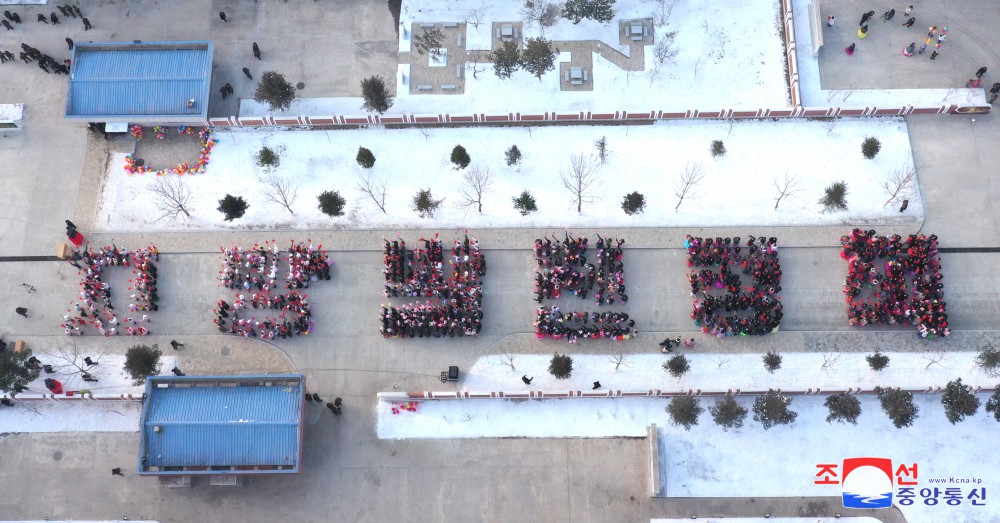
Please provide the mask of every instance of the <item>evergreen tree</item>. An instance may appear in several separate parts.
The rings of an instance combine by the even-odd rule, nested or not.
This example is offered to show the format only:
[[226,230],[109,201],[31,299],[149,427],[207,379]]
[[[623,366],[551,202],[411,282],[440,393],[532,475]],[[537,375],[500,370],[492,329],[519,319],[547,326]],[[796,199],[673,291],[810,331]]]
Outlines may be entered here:
[[868,159],[873,159],[877,155],[881,148],[881,143],[877,138],[871,137],[866,137],[862,144],[862,148],[863,156]]
[[880,401],[881,406],[896,428],[901,428],[911,426],[918,415],[919,408],[913,403],[913,396],[911,392],[903,391],[899,389],[876,387],[875,392]]
[[829,424],[833,421],[846,422],[856,425],[857,419],[860,415],[862,411],[860,402],[856,396],[842,392],[827,397],[824,404],[829,410],[829,414],[826,419]]
[[136,345],[128,349],[126,353],[126,359],[123,368],[133,380],[133,385],[139,386],[143,384],[148,376],[154,376],[159,374],[161,368],[160,363],[161,351],[155,348],[143,345]]
[[504,41],[486,57],[493,65],[496,76],[502,80],[508,79],[519,69],[521,61],[521,55],[517,43],[513,41]]
[[384,78],[380,76],[372,76],[362,80],[361,86],[363,101],[362,109],[380,114],[384,114],[393,104],[394,100],[390,94]]
[[753,410],[754,414],[753,419],[761,423],[762,427],[766,430],[777,425],[783,425],[793,423],[797,416],[797,413],[789,409],[792,399],[775,390],[769,390],[767,394],[757,397],[754,403]]
[[713,157],[717,157],[725,155],[726,149],[722,140],[714,140],[711,145],[711,153]]
[[1000,386],[998,386],[987,402],[985,406],[985,410],[990,413],[992,413],[996,421],[1000,422]]
[[224,214],[225,221],[230,221],[243,217],[249,205],[242,197],[237,197],[227,194],[223,199],[219,200],[219,207],[216,209]]
[[743,407],[731,396],[726,396],[717,400],[714,406],[710,407],[709,410],[716,424],[722,427],[725,432],[729,429],[738,429],[742,427],[744,420],[748,413],[747,409]]
[[688,360],[684,354],[676,354],[667,361],[662,364],[663,369],[675,378],[679,378],[688,371],[690,370],[690,365]]
[[451,153],[450,159],[457,169],[465,169],[471,163],[471,159],[465,148],[460,145],[456,145]]
[[323,213],[333,217],[342,216],[344,213],[344,208],[346,204],[346,200],[340,195],[338,191],[325,191],[317,197],[319,203],[318,207]]
[[525,216],[533,212],[537,211],[537,207],[535,199],[526,189],[520,196],[512,198],[514,208],[519,211],[522,216]]
[[567,355],[562,355],[555,353],[550,362],[549,371],[556,379],[567,379],[571,376],[573,368],[573,362],[571,357]]
[[953,424],[963,421],[965,417],[973,415],[977,412],[980,405],[980,401],[970,386],[963,384],[961,378],[948,382],[941,399],[948,421]]
[[611,21],[615,18],[614,8],[615,0],[566,0],[563,11],[563,16],[576,24],[585,19],[591,19],[599,22],[606,23]]
[[266,170],[270,170],[276,167],[280,164],[280,157],[278,153],[268,146],[263,146],[258,152],[255,157],[255,161],[258,166],[263,168]]
[[555,61],[558,50],[553,49],[551,41],[547,40],[543,37],[527,38],[521,57],[521,66],[527,71],[540,80],[545,73],[555,69]]
[[670,416],[673,424],[682,426],[689,431],[691,427],[697,425],[699,417],[704,410],[699,401],[694,396],[676,396],[671,399],[670,403],[665,409]]
[[362,167],[368,169],[372,168],[374,165],[376,160],[372,152],[368,149],[364,147],[359,147],[359,149],[356,158],[357,163]]
[[775,352],[769,351],[762,357],[763,363],[765,368],[768,372],[773,374],[776,370],[780,369],[782,361],[782,357]]
[[15,393],[26,388],[28,384],[38,378],[39,374],[39,368],[28,368],[27,361],[31,356],[30,348],[16,353],[10,348],[11,350],[0,351],[0,390],[9,393]]
[[261,103],[267,103],[271,110],[287,110],[295,97],[295,88],[280,74],[274,71],[267,71],[263,73],[255,91],[254,100]]
[[981,347],[975,361],[977,366],[989,377],[996,377],[1000,376],[1000,350],[991,342]]
[[890,361],[889,357],[885,355],[878,351],[866,357],[866,360],[873,371],[880,371],[888,367]]
[[505,153],[506,164],[509,166],[512,166],[520,164],[522,158],[522,154],[516,145],[512,145]]
[[848,193],[847,184],[841,180],[830,185],[824,189],[824,196],[818,201],[824,207],[823,211],[826,212],[837,210],[847,210],[848,208],[846,201],[846,197]]
[[621,207],[627,215],[633,215],[642,213],[644,211],[644,207],[646,203],[644,195],[636,191],[625,195],[622,202]]
[[413,198],[413,210],[416,211],[421,218],[432,218],[444,200],[444,198],[436,200],[433,197],[430,189],[420,189]]

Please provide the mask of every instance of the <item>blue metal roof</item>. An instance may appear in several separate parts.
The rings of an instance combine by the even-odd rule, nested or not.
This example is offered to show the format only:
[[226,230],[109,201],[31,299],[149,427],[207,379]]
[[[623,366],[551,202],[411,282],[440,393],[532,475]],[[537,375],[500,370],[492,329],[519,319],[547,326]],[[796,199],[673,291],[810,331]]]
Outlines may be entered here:
[[149,43],[79,43],[74,46],[66,106],[66,118],[124,118],[132,116],[157,117],[207,117],[213,53],[212,42],[153,42]]
[[[138,470],[140,474],[246,474],[298,472],[303,432],[303,375],[254,375],[250,376],[161,376],[148,378],[143,408]],[[212,467],[238,467],[238,470],[219,470]]]

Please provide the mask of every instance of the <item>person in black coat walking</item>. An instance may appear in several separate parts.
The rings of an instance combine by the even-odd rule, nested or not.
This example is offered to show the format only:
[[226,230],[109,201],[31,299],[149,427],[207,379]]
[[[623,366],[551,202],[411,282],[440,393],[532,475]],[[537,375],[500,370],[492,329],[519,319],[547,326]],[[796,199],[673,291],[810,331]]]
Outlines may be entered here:
[[252,75],[251,75],[250,71],[247,67],[243,67],[245,68],[242,68],[242,71],[247,78],[251,80],[253,79]]
[[68,46],[68,50],[72,50],[74,46],[74,42],[71,38],[67,37],[65,40]]
[[92,26],[88,18],[84,17],[83,16],[82,20],[84,27],[85,30],[89,30],[93,27]]
[[859,26],[866,26],[869,20],[875,15],[875,11],[871,11],[864,13],[860,21]]
[[229,22],[225,13],[220,11],[219,14],[220,19],[224,22],[227,23]]
[[981,78],[987,71],[987,67],[983,66],[978,69],[976,73],[976,78]]
[[60,21],[54,11],[50,15],[50,19],[53,25],[61,24],[60,23]]
[[258,45],[255,41],[252,45],[253,54],[256,59],[261,60],[261,53]]
[[526,375],[522,375],[522,380],[526,385],[530,385],[533,379],[533,376],[532,378],[528,378]]
[[29,317],[28,316],[28,309],[23,307],[16,307],[15,312],[25,318]]
[[39,13],[37,16],[37,21],[42,23],[49,24],[48,18],[43,14]]

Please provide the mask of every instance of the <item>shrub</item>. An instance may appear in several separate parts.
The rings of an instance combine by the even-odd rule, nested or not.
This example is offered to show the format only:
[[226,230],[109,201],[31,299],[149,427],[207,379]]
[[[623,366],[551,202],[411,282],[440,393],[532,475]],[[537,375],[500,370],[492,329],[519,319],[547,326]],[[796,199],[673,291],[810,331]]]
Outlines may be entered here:
[[726,151],[723,141],[719,140],[714,140],[711,145],[711,153],[713,157],[717,157],[725,155]]
[[890,388],[876,387],[874,390],[880,401],[881,406],[896,428],[901,428],[911,426],[918,414],[919,408],[914,404],[912,393]]
[[679,378],[688,371],[690,370],[690,365],[688,360],[684,354],[677,354],[662,364],[663,369],[675,378]]
[[682,426],[689,431],[692,426],[697,425],[699,417],[704,410],[699,401],[694,396],[676,396],[671,399],[670,403],[665,409],[670,416],[673,424]]
[[613,7],[616,0],[567,0],[564,5],[563,12],[564,17],[577,24],[583,19],[592,19],[596,21],[605,23],[614,19],[614,12]]
[[873,371],[880,371],[888,367],[890,361],[889,357],[883,354],[878,351],[874,352],[876,353],[866,356],[866,360]]
[[551,41],[547,40],[543,37],[528,38],[525,42],[523,51],[521,53],[521,67],[528,72],[540,80],[545,73],[555,69],[555,61],[558,50],[554,50]]
[[765,369],[770,373],[774,373],[776,370],[780,369],[782,361],[782,357],[775,352],[769,350],[762,358]]
[[985,406],[985,411],[992,413],[994,418],[1000,423],[1000,385],[995,390],[993,395],[990,397]]
[[594,144],[597,151],[597,157],[601,165],[605,165],[610,154],[610,152],[607,146],[607,142],[606,137],[602,136],[599,140],[595,140]]
[[950,423],[955,424],[963,420],[967,416],[973,415],[977,412],[980,405],[980,401],[970,386],[963,384],[961,378],[948,382],[941,400],[944,407],[947,419]]
[[471,163],[471,159],[465,148],[460,145],[456,145],[451,152],[450,160],[456,167],[456,169],[464,169]]
[[267,103],[271,110],[287,110],[295,97],[295,88],[280,74],[274,71],[266,71],[262,75],[254,94],[254,100],[261,103]]
[[856,425],[857,419],[860,415],[862,411],[860,401],[853,395],[845,393],[839,393],[827,397],[824,404],[829,410],[829,414],[825,420],[830,423],[835,420],[841,423],[846,422]]
[[506,165],[511,166],[517,165],[521,162],[522,154],[516,145],[512,145],[505,153]]
[[413,198],[413,210],[416,211],[421,218],[433,217],[435,212],[437,211],[444,199],[435,200],[432,195],[430,188],[419,190]]
[[627,215],[639,214],[643,212],[645,204],[646,204],[644,195],[638,192],[632,192],[624,196],[621,207]]
[[338,191],[325,191],[317,197],[319,203],[318,208],[325,214],[335,217],[344,215],[344,208],[346,205],[346,199],[341,196]]
[[521,193],[520,196],[512,198],[514,208],[519,211],[522,216],[525,216],[538,210],[537,209],[535,198],[526,190]]
[[216,209],[223,213],[225,217],[225,221],[231,221],[235,219],[240,218],[244,215],[249,206],[243,197],[235,197],[227,193],[223,199],[219,200],[219,207]]
[[263,146],[258,152],[255,157],[255,161],[258,166],[269,170],[277,167],[280,163],[280,155],[274,150],[267,146]]
[[372,168],[374,165],[376,160],[372,152],[368,149],[364,147],[359,147],[359,149],[356,158],[357,163],[362,167],[368,169]]
[[981,347],[975,361],[976,366],[980,367],[987,376],[994,377],[1000,376],[1000,350],[992,343],[988,343]]
[[866,137],[862,144],[862,152],[865,158],[869,159],[873,159],[877,155],[881,148],[881,143],[877,138],[871,137]]
[[841,180],[832,184],[824,189],[824,196],[818,201],[824,208],[824,212],[836,210],[847,210],[846,196],[848,195],[847,184]]
[[128,349],[126,353],[126,359],[123,367],[132,379],[134,385],[138,386],[143,384],[148,376],[154,376],[159,374],[160,370],[160,361],[161,351],[155,348],[143,345],[136,345]]
[[573,362],[571,357],[567,355],[562,355],[555,353],[550,362],[549,373],[557,379],[566,379],[571,376],[573,368]]
[[729,428],[738,429],[742,427],[744,420],[748,413],[747,409],[743,407],[731,396],[727,396],[717,400],[714,406],[710,407],[709,410],[716,424],[723,428],[727,432]]
[[797,416],[796,412],[789,410],[789,406],[792,401],[792,399],[775,390],[769,390],[767,394],[756,398],[754,403],[753,410],[754,414],[753,419],[761,423],[762,427],[766,430],[774,426],[793,423]]

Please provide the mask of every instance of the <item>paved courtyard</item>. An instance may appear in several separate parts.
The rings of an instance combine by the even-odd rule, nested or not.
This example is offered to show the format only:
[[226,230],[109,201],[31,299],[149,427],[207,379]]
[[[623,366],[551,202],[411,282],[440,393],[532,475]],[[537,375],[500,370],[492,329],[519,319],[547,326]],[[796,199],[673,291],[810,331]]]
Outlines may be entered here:
[[[443,389],[436,374],[450,364],[468,369],[477,356],[510,349],[545,355],[568,345],[533,340],[530,244],[537,230],[485,231],[480,235],[490,267],[485,282],[485,331],[477,340],[383,340],[374,321],[381,297],[381,231],[308,231],[312,240],[332,247],[333,279],[310,290],[318,328],[315,335],[272,343],[216,335],[209,320],[212,303],[225,296],[213,279],[219,267],[218,246],[305,237],[287,232],[229,232],[101,234],[91,240],[138,247],[152,241],[161,246],[161,310],[155,317],[153,341],[165,345],[172,337],[186,343],[179,360],[189,373],[297,370],[320,395],[344,397],[345,414],[337,419],[315,405],[308,412],[302,475],[251,479],[244,488],[225,489],[197,481],[193,489],[161,489],[153,479],[134,476],[138,433],[0,434],[0,517],[7,519],[155,519],[161,521],[555,521],[574,522],[639,521],[654,517],[725,516],[828,516],[840,510],[838,500],[825,498],[728,499],[649,499],[644,439],[379,441],[374,435],[375,392],[390,390]],[[785,315],[780,333],[762,339],[699,340],[699,350],[749,352],[806,350],[817,347],[867,351],[876,346],[901,350],[968,349],[995,337],[998,314],[999,189],[993,178],[1000,161],[1000,125],[996,116],[909,116],[907,120],[927,215],[920,232],[938,234],[943,248],[991,248],[990,252],[948,252],[941,257],[954,335],[935,344],[920,343],[913,333],[853,331],[846,324],[841,289],[846,264],[838,257],[836,228],[766,228],[781,240]],[[214,2],[141,0],[133,2],[80,2],[95,29],[86,33],[71,21],[57,27],[34,23],[38,7],[16,7],[26,22],[15,31],[0,32],[0,49],[16,50],[22,40],[50,53],[66,53],[65,35],[78,39],[213,39],[217,48],[212,114],[235,113],[235,99],[222,100],[216,89],[228,81],[246,98],[253,86],[239,71],[249,65],[256,75],[271,66],[306,84],[301,96],[355,95],[360,78],[375,73],[393,77],[397,59],[393,23],[383,0]],[[0,209],[0,295],[3,338],[21,337],[38,352],[64,341],[57,328],[67,302],[77,291],[75,269],[51,258],[63,236],[62,219],[71,218],[87,233],[98,219],[93,212],[109,144],[61,118],[67,80],[22,63],[3,64],[0,103],[26,103],[25,130],[0,132],[0,186],[8,200]],[[627,308],[642,335],[632,344],[638,351],[655,352],[662,335],[693,331],[681,243],[687,230],[628,230],[614,231],[636,247],[626,250],[626,273],[633,291]],[[965,61],[950,64],[959,79],[973,63],[1000,74],[992,33],[976,29],[977,40],[958,41],[959,28],[996,27],[1000,14],[980,0],[975,6],[950,9],[954,49],[964,49]],[[901,64],[872,62],[862,75],[840,74],[833,80],[844,88],[872,86],[864,76],[884,69],[897,83],[912,77],[912,87],[930,87],[926,75],[905,75]],[[844,27],[853,25],[863,9],[883,9],[866,1],[830,1]],[[895,510],[865,513],[886,521],[904,521]],[[92,336],[77,339],[81,346],[101,347],[106,340]],[[255,40],[263,50],[263,62],[254,61],[249,48]],[[16,305],[30,308],[28,320],[14,314]],[[920,9],[945,6],[941,0],[928,0]],[[111,477],[111,467],[123,467],[126,477]],[[602,350],[599,345],[579,345],[576,350]],[[414,238],[425,231],[393,231]],[[23,282],[36,286],[37,293],[25,293]],[[222,23],[217,12],[226,10],[230,23]],[[131,340],[114,340],[115,351]]]

